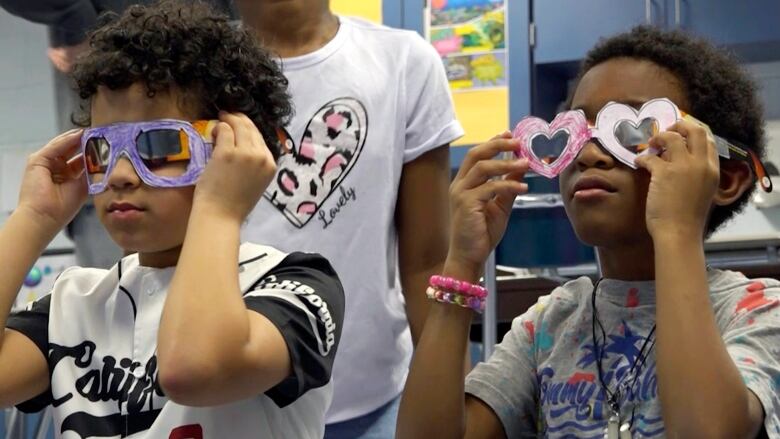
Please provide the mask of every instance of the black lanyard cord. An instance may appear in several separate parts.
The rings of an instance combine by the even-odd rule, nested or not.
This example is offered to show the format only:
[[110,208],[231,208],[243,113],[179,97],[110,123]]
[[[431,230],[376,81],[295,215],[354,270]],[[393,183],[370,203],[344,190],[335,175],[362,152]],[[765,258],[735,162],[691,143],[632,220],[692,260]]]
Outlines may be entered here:
[[[598,339],[596,336],[596,325],[598,324],[601,335],[601,339],[606,341],[606,332],[598,315],[598,311],[596,305],[596,296],[598,287],[602,280],[600,278],[594,285],[591,296],[592,316],[592,332],[594,356],[596,360],[599,382],[605,395],[607,404],[618,417],[620,412],[621,386],[626,377],[631,377],[628,389],[634,396],[634,388],[638,380],[641,371],[645,364],[647,359],[655,344],[655,339],[654,335],[656,326],[655,323],[643,343],[639,353],[635,358],[631,367],[622,380],[615,387],[615,391],[611,391],[604,381],[602,364],[605,353],[605,347],[599,347]],[[633,424],[634,412],[632,409],[631,424]]]

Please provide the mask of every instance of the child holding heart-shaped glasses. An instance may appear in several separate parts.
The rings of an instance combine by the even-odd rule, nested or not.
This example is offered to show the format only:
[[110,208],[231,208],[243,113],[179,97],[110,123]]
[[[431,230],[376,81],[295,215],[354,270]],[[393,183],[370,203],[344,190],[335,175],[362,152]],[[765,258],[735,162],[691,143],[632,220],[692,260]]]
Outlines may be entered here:
[[[749,279],[740,273],[710,269],[705,262],[703,239],[742,209],[756,186],[772,190],[760,160],[765,148],[761,112],[752,83],[734,60],[711,45],[679,32],[640,27],[602,42],[587,54],[568,110],[550,122],[528,117],[515,129],[469,151],[451,187],[452,231],[448,259],[441,276],[432,278],[428,296],[435,300],[416,352],[400,409],[398,438],[458,438],[579,437],[619,439],[642,437],[718,438],[780,437],[780,283],[772,279]],[[516,319],[491,358],[474,369],[464,381],[458,363],[466,351],[473,310],[480,310],[486,292],[476,284],[487,256],[503,235],[515,197],[528,189],[522,178],[529,169],[547,177],[559,176],[564,207],[580,240],[597,248],[603,278],[595,282],[585,277],[564,284]],[[519,159],[495,159],[507,152]]]

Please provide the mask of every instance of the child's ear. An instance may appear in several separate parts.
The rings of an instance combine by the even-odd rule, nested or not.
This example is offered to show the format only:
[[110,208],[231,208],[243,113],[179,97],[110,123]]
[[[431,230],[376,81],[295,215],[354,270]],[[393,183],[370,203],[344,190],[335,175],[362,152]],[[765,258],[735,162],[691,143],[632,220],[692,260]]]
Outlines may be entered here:
[[713,201],[715,205],[721,206],[730,205],[739,199],[745,191],[747,191],[754,183],[754,178],[750,167],[745,161],[731,160],[725,160],[720,162],[720,179],[719,186]]

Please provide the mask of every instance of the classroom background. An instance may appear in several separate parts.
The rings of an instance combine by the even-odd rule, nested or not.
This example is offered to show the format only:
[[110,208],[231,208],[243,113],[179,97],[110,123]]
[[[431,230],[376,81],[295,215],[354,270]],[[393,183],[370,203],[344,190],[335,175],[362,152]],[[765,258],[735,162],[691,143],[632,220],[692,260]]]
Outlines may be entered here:
[[[459,119],[467,133],[451,150],[451,165],[454,173],[469,146],[482,142],[514,125],[525,115],[531,114],[550,119],[562,108],[582,55],[601,37],[628,29],[637,24],[650,24],[667,29],[680,28],[698,34],[734,51],[757,82],[766,111],[769,155],[766,162],[776,188],[780,188],[780,27],[780,0],[488,0],[330,0],[335,12],[420,32],[438,50],[447,73]],[[567,279],[581,275],[596,276],[598,271],[593,251],[579,243],[574,236],[557,193],[556,181],[529,177],[531,193],[517,199],[505,242],[525,241],[523,250],[500,244],[485,277],[497,298],[481,321],[474,325],[475,360],[489,353],[513,317],[523,312],[536,298]],[[0,196],[0,224],[14,207],[26,157],[58,133],[58,113],[54,70],[46,55],[48,40],[46,28],[15,17],[0,9]],[[758,191],[745,212],[709,239],[706,248],[708,261],[712,266],[741,270],[751,277],[762,276],[780,278],[780,190],[770,195]],[[61,233],[29,274],[16,305],[20,307],[46,293],[58,273],[74,262],[72,242]],[[51,437],[45,417],[24,417],[9,409],[0,422],[0,437],[41,439]]]

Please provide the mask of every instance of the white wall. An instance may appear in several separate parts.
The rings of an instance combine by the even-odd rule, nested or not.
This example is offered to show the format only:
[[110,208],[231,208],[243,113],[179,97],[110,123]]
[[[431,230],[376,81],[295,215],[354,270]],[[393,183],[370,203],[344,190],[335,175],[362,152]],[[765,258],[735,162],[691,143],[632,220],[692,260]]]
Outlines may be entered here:
[[[752,238],[762,238],[771,236],[780,237],[780,206],[766,209],[758,209],[750,203],[743,213],[712,237],[717,240],[736,240]],[[767,123],[767,135],[768,139],[767,160],[772,162],[780,168],[780,120],[772,120]],[[775,191],[780,191],[780,179],[776,177],[773,180]]]
[[[3,55],[0,64],[0,222],[4,221],[8,214],[16,205],[19,185],[27,155],[42,146],[57,133],[56,110],[53,80],[53,71],[46,55],[48,40],[46,28],[15,17],[0,9],[0,51]],[[71,246],[68,240],[60,236],[53,245],[57,247]]]
[[[767,159],[780,168],[780,62],[755,64],[748,66],[748,70],[756,79],[760,88],[759,92],[769,118],[766,128],[768,141],[767,148]],[[753,237],[780,236],[780,207],[765,209],[758,209],[750,203],[745,211],[715,235],[712,239],[727,240],[736,240]],[[780,191],[780,179],[776,178],[774,191]]]
[[[767,159],[773,163],[780,169],[780,119],[769,120],[766,126],[766,132],[768,139]],[[779,100],[778,104],[780,104]]]
[[759,92],[765,106],[767,113],[767,119],[780,119],[780,61],[774,61],[776,62],[758,63],[749,65],[748,70],[758,82],[760,88]]

